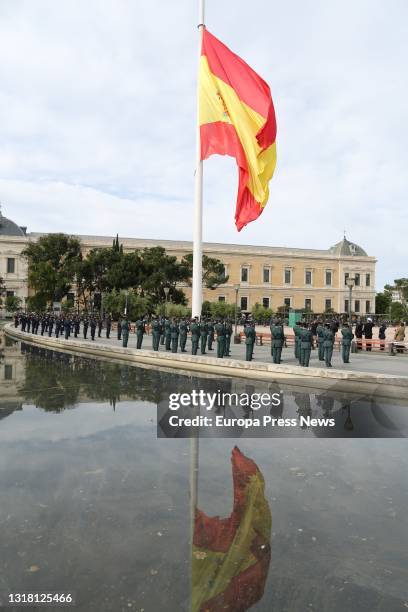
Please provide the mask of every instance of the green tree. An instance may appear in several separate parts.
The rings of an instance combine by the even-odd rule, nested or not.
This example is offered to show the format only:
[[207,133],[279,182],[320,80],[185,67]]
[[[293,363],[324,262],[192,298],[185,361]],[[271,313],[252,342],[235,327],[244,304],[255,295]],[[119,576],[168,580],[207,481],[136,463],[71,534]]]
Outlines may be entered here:
[[253,307],[251,312],[254,319],[261,324],[265,324],[269,322],[273,314],[273,313],[272,309],[268,308],[264,308],[261,304],[257,303],[253,306]]
[[399,302],[392,302],[391,307],[391,319],[394,320],[405,320],[408,316],[408,311],[407,307],[403,304]]
[[30,311],[34,311],[41,312],[47,310],[47,299],[45,295],[41,293],[38,293],[33,296],[28,297],[27,302],[27,309]]
[[134,291],[118,290],[114,289],[109,293],[104,294],[103,299],[103,308],[105,312],[111,313],[115,319],[119,318],[124,312],[127,304],[127,314],[131,320],[135,320],[139,317],[153,312],[153,306],[151,298],[148,296],[143,297]]
[[5,305],[6,311],[10,312],[14,312],[18,311],[21,307],[22,301],[20,297],[14,295],[12,296],[7,296],[5,300]]
[[28,263],[28,284],[49,303],[55,300],[60,301],[70,291],[75,275],[78,263],[81,258],[81,249],[79,239],[60,233],[41,236],[37,242],[29,244],[22,253]]
[[[209,257],[203,253],[202,262],[202,268],[203,272],[202,277],[203,286],[212,290],[216,288],[220,285],[228,282],[229,276],[225,274],[225,268],[223,263],[218,259]],[[188,271],[190,281],[189,283],[191,286],[191,279],[193,271],[193,254],[191,253],[184,256],[182,260],[182,265],[184,265]]]
[[[228,317],[234,320],[235,316],[235,305],[224,302],[211,302],[211,315],[215,318],[220,317],[224,318]],[[239,307],[237,307],[237,317],[241,316],[241,311]]]
[[376,314],[380,314],[389,313],[392,300],[392,294],[388,291],[383,291],[385,292],[380,292],[376,294],[375,301],[375,310]]
[[141,253],[141,268],[142,272],[140,280],[140,286],[142,295],[147,295],[151,297],[155,305],[165,302],[165,296],[164,287],[170,287],[169,300],[174,303],[186,305],[187,301],[184,292],[175,286],[179,283],[187,283],[189,278],[187,269],[185,265],[177,261],[177,258],[166,254],[165,249],[161,247],[155,247],[151,248],[145,248]]

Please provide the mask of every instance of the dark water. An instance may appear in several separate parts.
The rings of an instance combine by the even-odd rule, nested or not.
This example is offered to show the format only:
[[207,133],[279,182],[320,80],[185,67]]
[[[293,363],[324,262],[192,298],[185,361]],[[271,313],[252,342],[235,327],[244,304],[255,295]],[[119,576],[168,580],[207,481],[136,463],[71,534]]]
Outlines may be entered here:
[[[249,609],[264,611],[402,611],[408,609],[407,446],[401,412],[405,405],[364,399],[368,434],[383,438],[360,438],[362,418],[353,401],[340,394],[305,393],[288,390],[283,411],[285,415],[302,409],[327,411],[340,414],[334,435],[322,438],[312,427],[299,431],[300,437],[264,439],[200,439],[197,451],[189,439],[157,439],[156,407],[171,390],[212,386],[214,380],[79,358],[3,341],[0,371],[0,591],[1,611],[21,608],[4,606],[9,593],[73,592],[77,603],[67,610],[113,612],[125,610],[183,612],[191,609],[191,574],[190,463],[192,454],[198,457],[198,507],[211,517],[229,517],[233,508],[231,453],[235,445],[256,465],[266,485],[261,513],[273,519],[267,542],[258,547],[265,552],[261,569],[236,587],[235,598],[206,605],[201,609],[239,611]],[[204,594],[212,592],[215,575],[237,576],[231,548],[226,555],[217,553],[210,577],[197,586]],[[213,559],[199,548],[194,562]],[[54,604],[47,608],[29,606],[29,610],[64,609]],[[237,381],[233,385],[247,387],[249,382]]]

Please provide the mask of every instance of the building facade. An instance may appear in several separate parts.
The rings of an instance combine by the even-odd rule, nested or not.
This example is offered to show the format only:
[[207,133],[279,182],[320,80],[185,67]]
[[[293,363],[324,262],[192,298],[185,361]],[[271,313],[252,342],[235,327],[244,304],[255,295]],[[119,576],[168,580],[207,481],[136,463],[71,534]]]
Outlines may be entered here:
[[[242,311],[249,312],[257,303],[276,311],[280,307],[312,311],[319,314],[327,311],[348,312],[349,291],[346,284],[347,275],[355,276],[356,282],[352,294],[352,312],[362,315],[375,312],[375,276],[376,258],[368,255],[362,248],[345,239],[326,250],[239,245],[215,243],[203,243],[204,254],[218,259],[224,264],[228,282],[213,290],[203,288],[203,299],[234,304],[236,299]],[[0,274],[7,293],[16,295],[25,300],[29,294],[27,283],[27,266],[20,253],[29,241],[37,241],[42,233],[27,233],[26,228],[21,228],[11,221],[0,216]],[[128,238],[120,238],[124,251],[131,251],[160,245],[170,254],[180,258],[192,251],[192,243],[185,241],[155,240]],[[78,235],[84,255],[94,248],[112,246],[113,237]],[[182,287],[191,303],[191,286]]]

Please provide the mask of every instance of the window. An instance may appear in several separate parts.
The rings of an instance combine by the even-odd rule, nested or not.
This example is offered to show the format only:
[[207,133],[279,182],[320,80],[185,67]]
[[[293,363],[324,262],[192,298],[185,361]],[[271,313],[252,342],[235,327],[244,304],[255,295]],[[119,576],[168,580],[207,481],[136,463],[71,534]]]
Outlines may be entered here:
[[305,310],[309,310],[310,311],[312,307],[312,302],[311,298],[306,298],[305,301]]
[[241,270],[241,282],[248,282],[249,275],[249,271],[248,267],[242,267]]
[[289,297],[285,298],[284,299],[284,304],[285,308],[290,308],[291,306],[291,298]]
[[372,274],[368,273],[366,275],[366,286],[369,287],[371,286],[371,275]]
[[312,271],[310,270],[306,270],[305,273],[305,284],[307,285],[311,285],[312,283]]
[[263,270],[263,282],[266,283],[270,283],[270,268],[264,267]]
[[330,298],[326,298],[325,301],[325,311],[328,311],[332,309],[332,300]]
[[7,290],[6,292],[6,296],[9,297],[13,297],[15,294],[16,293],[12,290]]
[[349,310],[349,301],[347,298],[344,303],[344,311],[347,313]]
[[262,300],[263,309],[264,308],[269,308],[270,306],[270,298],[268,297],[264,297]]
[[327,270],[325,274],[325,282],[326,286],[331,286],[332,284],[332,271],[328,270]]
[[369,314],[371,310],[371,303],[368,299],[366,302],[366,313],[368,313]]
[[15,259],[13,258],[7,258],[7,273],[14,274],[15,272]]
[[345,273],[344,278],[344,284],[347,285],[347,280],[349,277],[349,273]]
[[355,307],[354,309],[356,313],[359,313],[360,311],[360,300],[355,300]]
[[291,269],[285,269],[284,276],[284,280],[285,284],[291,284]]
[[356,286],[360,286],[360,275],[359,273],[355,273],[355,284]]
[[247,311],[248,309],[248,298],[246,297],[241,297],[240,302],[241,311]]
[[5,380],[12,380],[13,370],[13,366],[10,364],[6,364],[4,367],[4,376]]
[[221,295],[219,296],[218,297],[218,302],[223,303],[225,303],[226,299],[225,300],[225,296]]

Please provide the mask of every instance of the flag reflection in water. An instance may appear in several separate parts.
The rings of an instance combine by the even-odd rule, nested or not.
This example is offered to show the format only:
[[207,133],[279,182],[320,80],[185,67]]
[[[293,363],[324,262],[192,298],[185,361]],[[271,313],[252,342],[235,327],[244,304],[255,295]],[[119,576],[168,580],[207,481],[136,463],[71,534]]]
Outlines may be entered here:
[[196,509],[193,541],[192,570],[192,612],[215,612],[219,611],[242,612],[247,610],[262,598],[270,562],[271,514],[269,506],[264,494],[265,485],[263,476],[254,461],[243,455],[236,446],[231,454],[234,494],[233,510],[229,518],[210,517],[200,510]]

